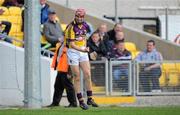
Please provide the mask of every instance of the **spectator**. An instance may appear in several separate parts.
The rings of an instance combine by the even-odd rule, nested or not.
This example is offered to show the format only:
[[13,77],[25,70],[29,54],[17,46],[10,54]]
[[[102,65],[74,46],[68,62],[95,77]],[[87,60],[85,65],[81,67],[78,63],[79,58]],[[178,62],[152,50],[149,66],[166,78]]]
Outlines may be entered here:
[[87,44],[89,48],[89,54],[90,60],[100,60],[104,57],[106,56],[107,50],[105,45],[103,41],[102,41],[98,32],[94,32],[90,38],[88,39],[88,43]]
[[40,0],[41,8],[41,24],[43,24],[48,21],[48,17],[49,11],[50,6],[47,4],[47,0]]
[[59,43],[57,46],[57,50],[55,52],[55,56],[54,54],[53,60],[52,67],[56,70],[58,71],[55,82],[54,87],[54,93],[53,100],[52,104],[47,107],[50,107],[59,106],[59,103],[62,97],[62,95],[64,91],[65,88],[67,94],[67,98],[70,104],[66,107],[77,107],[77,103],[76,99],[75,92],[72,81],[72,76],[70,76],[68,70],[69,70],[69,66],[67,62],[67,47],[62,43],[61,42],[59,46]]
[[[121,64],[117,66],[115,66],[113,67],[113,71],[114,81],[120,81],[120,84],[119,82],[115,83],[114,82],[114,86],[120,87],[121,88],[126,91],[128,91],[128,65],[126,64]],[[126,60],[131,60],[132,58],[131,54],[125,47],[124,42],[123,40],[120,40],[116,41],[115,45],[115,49],[114,47],[111,52],[108,52],[107,58],[110,59],[121,60],[119,61]]]
[[120,31],[121,33],[123,30],[123,28],[121,24],[120,23],[116,23],[113,29],[107,32],[107,33],[109,36],[110,40],[114,40],[116,33],[116,32]]
[[108,48],[109,44],[109,35],[107,33],[107,25],[105,24],[101,24],[97,30],[99,32],[101,40],[103,41],[108,52],[109,50],[110,52],[109,46]]
[[109,37],[107,33],[107,25],[105,24],[101,24],[97,30],[99,33],[101,40],[109,40]]
[[[11,23],[7,21],[0,21],[0,32],[1,36],[0,34],[0,39],[10,43],[12,43],[12,40],[7,37],[5,37],[9,34],[11,27]],[[4,24],[5,28],[3,30],[3,26]]]
[[124,39],[124,33],[121,31],[117,31],[115,35],[115,39],[114,37],[115,41],[113,42],[120,41],[118,40],[124,41],[125,37]]
[[3,4],[2,5],[2,6],[9,7],[13,6],[22,7],[24,4],[24,0],[5,0]]
[[[158,92],[162,91],[160,89],[159,82],[159,78],[161,75],[161,70],[160,63],[163,59],[161,53],[158,52],[155,47],[155,41],[151,40],[147,41],[147,48],[136,57],[135,59],[137,62],[142,61],[152,62],[153,61],[159,61],[159,63],[151,63],[141,64],[140,67],[141,68],[140,71],[139,75],[141,76],[139,76],[141,87],[142,85],[142,90],[145,92],[150,92],[150,91],[154,92]],[[151,88],[150,84],[151,82],[152,86]]]
[[115,42],[115,46],[110,53],[109,51],[107,55],[109,60],[111,58],[117,59],[124,60],[129,60],[133,57],[131,57],[131,53],[125,48],[125,45],[123,40],[118,40]]
[[121,31],[117,31],[115,34],[115,38],[113,40],[109,40],[108,42],[108,46],[107,44],[109,50],[107,51],[109,51],[114,48],[116,42],[120,40],[120,41],[124,41],[124,33]]
[[56,14],[54,10],[49,10],[49,19],[44,25],[43,32],[45,36],[47,41],[54,47],[55,47],[57,42],[59,42],[59,41],[63,36],[62,28],[61,27],[59,23],[56,19],[57,15],[56,17]]

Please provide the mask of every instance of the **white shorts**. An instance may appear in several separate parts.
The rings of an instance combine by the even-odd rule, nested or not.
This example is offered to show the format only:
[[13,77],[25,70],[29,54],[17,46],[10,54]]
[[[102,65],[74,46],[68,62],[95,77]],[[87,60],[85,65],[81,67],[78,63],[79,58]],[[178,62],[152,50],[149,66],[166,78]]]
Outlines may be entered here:
[[69,48],[67,52],[68,60],[68,64],[71,65],[79,65],[80,62],[89,61],[88,53],[84,52],[78,51],[74,49]]

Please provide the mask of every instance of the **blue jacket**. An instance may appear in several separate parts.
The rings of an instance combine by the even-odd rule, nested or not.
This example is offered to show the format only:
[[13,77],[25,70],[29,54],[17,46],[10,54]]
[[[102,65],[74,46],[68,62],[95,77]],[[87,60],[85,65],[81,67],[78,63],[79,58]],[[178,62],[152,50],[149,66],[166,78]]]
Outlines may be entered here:
[[49,7],[48,3],[47,5],[46,3],[45,8],[44,6],[41,10],[41,24],[43,24],[48,21]]

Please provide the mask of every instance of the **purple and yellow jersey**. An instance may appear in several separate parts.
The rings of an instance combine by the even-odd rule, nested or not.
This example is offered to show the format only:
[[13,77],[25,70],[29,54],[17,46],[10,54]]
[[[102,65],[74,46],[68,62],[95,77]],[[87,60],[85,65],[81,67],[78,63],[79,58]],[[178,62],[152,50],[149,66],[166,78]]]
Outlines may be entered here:
[[90,32],[90,30],[88,24],[85,22],[84,22],[80,25],[76,24],[74,20],[72,23],[68,25],[65,31],[65,43],[69,46],[67,47],[71,48],[70,42],[74,42],[75,44],[76,45],[80,47],[82,47],[86,46],[86,42],[87,38],[86,34],[89,32]]

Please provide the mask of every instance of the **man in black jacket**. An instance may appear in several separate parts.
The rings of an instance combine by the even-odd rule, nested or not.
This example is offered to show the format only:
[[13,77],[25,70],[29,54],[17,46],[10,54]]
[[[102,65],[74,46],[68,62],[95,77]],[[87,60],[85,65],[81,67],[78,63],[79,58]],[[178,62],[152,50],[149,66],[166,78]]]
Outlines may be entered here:
[[95,31],[89,39],[87,44],[89,48],[89,54],[90,60],[100,60],[104,57],[105,57],[107,52],[108,52],[106,47],[104,43],[100,38],[99,32],[96,31],[96,33]]
[[113,29],[108,31],[107,33],[109,37],[110,40],[114,40],[115,38],[116,32],[122,32],[123,30],[123,28],[121,24],[119,23],[117,23],[115,24]]
[[106,24],[102,24],[98,27],[97,32],[99,32],[100,37],[102,41],[103,41],[105,46],[108,51],[112,50],[110,49],[109,48],[109,40],[110,40],[109,36],[107,32],[107,25]]

